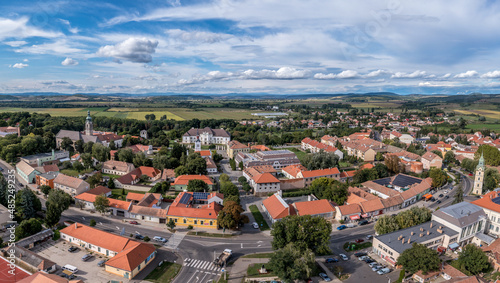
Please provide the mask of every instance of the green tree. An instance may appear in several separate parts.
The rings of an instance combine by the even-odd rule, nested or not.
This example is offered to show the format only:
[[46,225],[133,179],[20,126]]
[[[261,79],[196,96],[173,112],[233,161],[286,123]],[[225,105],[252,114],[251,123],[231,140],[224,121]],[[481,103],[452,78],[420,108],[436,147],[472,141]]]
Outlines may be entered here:
[[241,160],[238,164],[239,169],[242,171],[244,169],[244,165],[242,161]]
[[209,188],[206,182],[202,180],[197,179],[193,179],[188,181],[187,190],[191,192],[206,192],[210,189]]
[[86,168],[79,162],[77,161],[73,163],[73,168],[79,172],[83,171]]
[[86,182],[89,183],[89,184],[91,188],[95,188],[97,185],[101,183],[102,179],[102,174],[99,172],[87,178]]
[[443,158],[442,152],[439,150],[432,150],[431,152],[437,155],[442,158]]
[[400,160],[398,156],[394,155],[390,155],[386,158],[385,159],[385,164],[389,171],[390,171],[396,174],[400,173],[402,171],[401,169]]
[[92,227],[96,226],[96,221],[93,219],[91,219],[89,225],[90,226]]
[[232,201],[237,202],[235,203],[240,204],[240,199],[239,195],[227,195],[229,196],[224,196],[223,204],[224,206],[227,202]]
[[375,224],[374,228],[376,232],[380,235],[390,233],[399,230],[400,228],[398,225],[395,217],[391,215],[385,215],[383,216],[378,218],[378,219]]
[[497,169],[493,168],[486,168],[484,176],[484,190],[489,191],[493,190],[493,189],[497,188],[500,181],[500,174]]
[[72,201],[72,197],[68,194],[63,191],[58,189],[55,189],[50,191],[45,205],[47,209],[45,221],[47,225],[52,226],[58,223],[60,219],[61,215],[63,211],[68,209]]
[[438,270],[441,264],[441,260],[436,250],[429,249],[421,244],[413,243],[412,247],[406,250],[399,256],[397,260],[397,264],[403,266],[407,272],[414,273],[420,270],[425,274],[426,274],[430,271]]
[[32,219],[27,219],[23,220],[15,230],[15,240],[18,241],[23,238],[33,235],[41,231],[42,231],[42,225],[41,221],[35,218],[30,218]]
[[476,275],[487,271],[492,267],[486,255],[482,250],[482,249],[473,244],[467,244],[459,254],[458,259],[452,263],[452,265],[465,273],[469,275]]
[[197,153],[193,154],[190,154],[187,158],[187,162],[185,166],[189,172],[189,174],[194,174],[198,175],[200,174],[204,175],[207,174],[206,165],[206,160],[203,158]]
[[108,182],[107,185],[109,189],[114,189],[116,188],[113,178],[110,177]]
[[61,149],[72,152],[74,151],[73,145],[73,141],[69,138],[68,137],[64,137],[62,140],[60,145]]
[[107,212],[109,205],[109,200],[104,194],[100,194],[102,195],[96,196],[94,203],[93,202],[95,210],[103,214],[106,212]]
[[79,156],[81,156],[82,161],[85,168],[89,168],[92,167],[93,163],[92,156],[90,153],[83,153]]
[[142,152],[140,152],[136,154],[135,155],[132,162],[133,163],[135,167],[146,166],[151,166],[152,164],[152,160],[151,160]]
[[373,167],[372,169],[365,169],[356,171],[353,180],[354,183],[359,184],[368,181],[374,180],[379,178],[377,170],[376,171]]
[[187,168],[186,167],[181,165],[182,166],[179,166],[174,170],[176,178],[177,177],[182,175],[186,175],[190,173],[189,172]]
[[453,200],[452,204],[460,203],[464,201],[464,192],[462,188],[462,185],[460,184],[457,189],[454,196],[454,202]]
[[219,178],[220,182],[225,182],[230,181],[230,179],[228,175],[224,173],[222,173]]
[[475,154],[475,160],[478,160],[482,153],[484,158],[486,166],[487,165],[496,166],[500,165],[500,152],[496,147],[489,145],[484,144],[486,145],[480,145],[478,149]]
[[47,197],[49,193],[52,188],[50,186],[46,185],[42,185],[41,187],[40,185],[40,191],[45,195],[43,196]]
[[172,218],[168,220],[170,221],[166,224],[168,228],[173,229],[175,229],[176,225],[175,220],[174,222],[174,218],[173,220]]
[[134,158],[134,154],[132,150],[129,148],[125,148],[127,149],[119,149],[117,152],[119,162],[120,161],[126,162],[128,163],[132,163]]
[[445,154],[443,161],[448,164],[455,163],[456,161],[455,155],[453,151],[447,151]]
[[84,152],[84,144],[83,140],[78,140],[76,141],[75,141],[74,145],[76,152],[80,153],[80,154]]
[[40,201],[36,195],[29,189],[25,187],[17,192],[15,202],[15,209],[16,217],[21,220],[26,219],[35,218],[38,211],[41,211],[42,206]]
[[447,183],[448,175],[444,171],[439,168],[431,168],[429,171],[429,177],[432,178],[432,185],[434,188],[438,188],[446,184]]
[[245,177],[244,176],[240,176],[238,179],[238,182],[242,185],[245,183],[247,183],[247,181]]
[[381,152],[377,152],[375,158],[376,161],[382,161],[384,160],[384,156]]
[[233,183],[229,181],[226,182],[221,182],[220,185],[220,192],[225,195],[223,196],[235,195],[239,195],[239,191],[236,185]]
[[271,256],[268,265],[279,278],[285,282],[294,282],[297,280],[304,280],[312,276],[316,268],[315,261],[315,255],[311,250],[307,249],[302,251],[292,243],[290,243],[285,247],[274,252]]
[[241,219],[241,214],[243,211],[242,206],[233,201],[228,201],[223,208],[219,213],[217,216],[218,225],[223,228],[233,229],[237,228]]
[[331,178],[322,177],[315,180],[311,183],[310,188],[311,192],[321,199],[327,199],[332,201],[342,206],[347,199],[348,195],[348,185]]
[[92,145],[92,156],[98,160],[100,162],[104,162],[108,160],[109,158],[110,149],[102,144],[96,143]]
[[304,252],[308,249],[317,254],[327,254],[330,252],[329,243],[330,236],[332,229],[331,224],[322,217],[314,217],[309,215],[301,216],[297,216],[288,216],[279,221],[274,223],[272,229],[271,234],[273,237],[272,246],[275,250],[283,248],[290,243],[294,243],[297,249]]
[[236,169],[236,163],[234,159],[235,158],[231,158],[229,161],[230,166],[233,171],[237,170]]

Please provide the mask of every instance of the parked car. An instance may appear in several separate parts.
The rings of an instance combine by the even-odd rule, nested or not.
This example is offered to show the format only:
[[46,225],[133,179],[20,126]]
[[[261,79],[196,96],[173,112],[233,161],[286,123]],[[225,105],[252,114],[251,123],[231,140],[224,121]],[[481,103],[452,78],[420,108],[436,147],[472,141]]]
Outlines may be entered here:
[[441,198],[445,196],[442,194],[439,195],[440,199]]
[[364,242],[364,239],[356,239],[355,241],[356,243],[360,243]]
[[129,221],[129,224],[137,225],[140,224],[136,221]]
[[390,272],[391,270],[388,268],[383,268],[379,270],[376,272],[380,275],[386,274]]
[[73,246],[69,248],[68,251],[70,252],[74,252],[79,250],[79,248]]
[[319,275],[323,280],[328,282],[332,280],[328,277],[328,275],[324,273],[323,273],[319,273]]
[[76,278],[76,276],[72,274],[68,275],[69,274],[62,273],[60,276],[69,280],[72,280]]
[[366,238],[368,240],[370,240],[374,237],[371,235],[367,235]]
[[339,254],[340,257],[345,261],[347,261],[349,258],[344,254]]
[[90,260],[93,256],[90,254],[85,254],[81,259],[83,260],[81,261],[86,261]]
[[334,263],[340,261],[336,258],[328,258],[324,260],[326,261],[324,262],[329,263]]
[[347,226],[345,225],[341,225],[337,227],[337,230],[342,230],[347,228]]
[[349,223],[345,225],[348,227],[346,228],[353,228],[357,226],[355,223]]
[[369,264],[375,262],[373,259],[369,258],[368,258],[364,260],[364,262]]
[[372,271],[377,272],[379,270],[383,268],[383,267],[379,265],[376,265],[372,267]]
[[105,259],[106,260],[102,260],[97,263],[97,264],[99,267],[103,267],[105,263],[107,260]]
[[259,226],[257,222],[253,222],[252,225],[254,229],[259,229]]
[[153,239],[155,241],[163,243],[167,242],[167,240],[165,238],[157,236],[154,236]]
[[363,261],[365,261],[363,260],[370,258],[367,256],[362,256],[358,258],[358,260]]
[[359,223],[359,225],[364,225],[369,224],[369,221],[365,219],[363,221],[362,219]]
[[356,252],[354,255],[354,256],[359,257],[365,256],[368,254],[365,252]]
[[445,198],[445,199],[449,199],[450,196],[446,195]]
[[374,266],[378,265],[378,263],[374,261],[375,262],[369,263],[369,267],[373,268]]
[[436,203],[439,204],[443,201],[440,200],[437,200]]
[[144,236],[140,235],[142,234],[137,234],[136,233],[135,238],[140,240],[144,239]]

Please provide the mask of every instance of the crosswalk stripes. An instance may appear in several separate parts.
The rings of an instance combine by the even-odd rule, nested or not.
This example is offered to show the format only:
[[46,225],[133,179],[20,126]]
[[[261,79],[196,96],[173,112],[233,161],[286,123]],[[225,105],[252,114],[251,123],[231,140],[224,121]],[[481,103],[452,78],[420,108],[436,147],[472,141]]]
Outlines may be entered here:
[[199,269],[217,272],[220,272],[222,268],[213,264],[212,262],[208,261],[199,260],[195,259],[186,258],[185,260],[184,258],[184,266]]

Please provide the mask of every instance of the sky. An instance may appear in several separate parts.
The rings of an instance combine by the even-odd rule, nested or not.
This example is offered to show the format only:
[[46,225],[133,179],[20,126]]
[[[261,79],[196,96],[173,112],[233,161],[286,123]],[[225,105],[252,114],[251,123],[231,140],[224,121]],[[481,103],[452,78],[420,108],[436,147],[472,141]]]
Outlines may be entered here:
[[266,93],[279,95],[317,93],[384,92],[434,94],[500,93],[500,1],[483,0],[427,1],[376,0],[372,1],[306,0],[226,0],[204,1],[189,0],[107,1],[36,1],[0,1],[0,93],[43,92],[82,93],[185,93],[212,94],[241,93]]

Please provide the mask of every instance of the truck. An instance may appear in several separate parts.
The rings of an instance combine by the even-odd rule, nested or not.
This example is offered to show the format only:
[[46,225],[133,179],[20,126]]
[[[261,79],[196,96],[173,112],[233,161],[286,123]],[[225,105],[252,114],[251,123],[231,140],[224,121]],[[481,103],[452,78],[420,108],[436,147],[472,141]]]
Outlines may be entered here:
[[213,261],[214,265],[221,267],[222,267],[226,264],[227,260],[231,257],[232,253],[232,250],[228,249],[226,249]]

